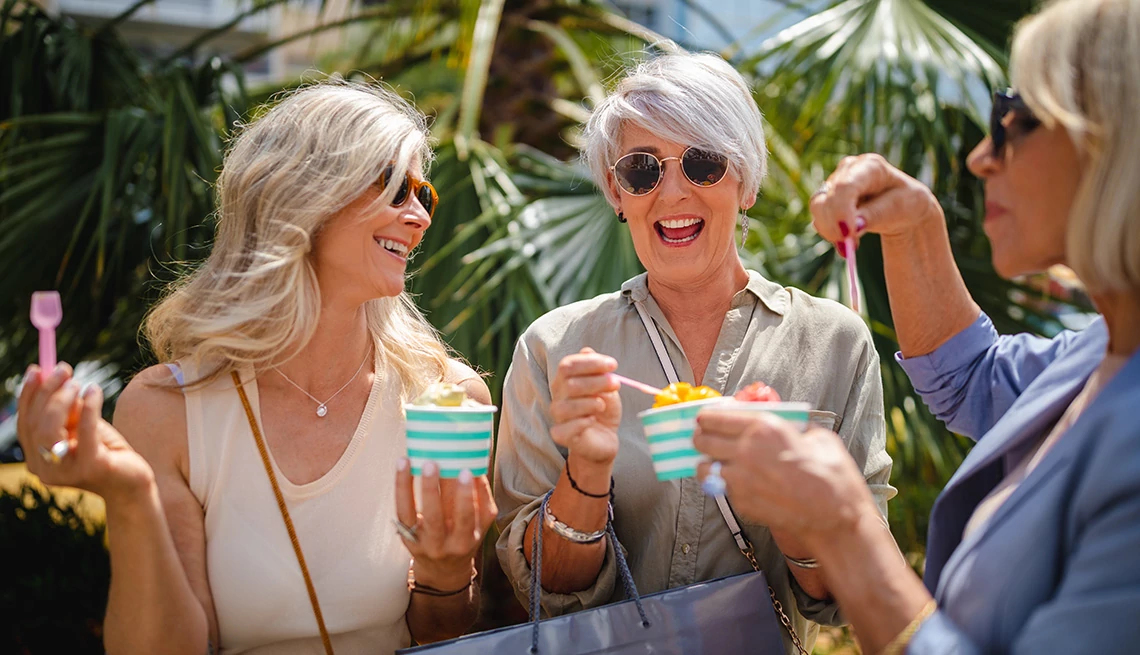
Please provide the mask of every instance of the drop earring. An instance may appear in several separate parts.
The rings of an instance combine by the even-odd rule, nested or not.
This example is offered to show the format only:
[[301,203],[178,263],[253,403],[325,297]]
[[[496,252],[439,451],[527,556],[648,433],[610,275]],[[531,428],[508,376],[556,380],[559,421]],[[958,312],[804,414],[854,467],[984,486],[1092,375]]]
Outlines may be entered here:
[[742,235],[741,244],[742,246],[746,243],[748,234],[748,223],[749,223],[747,214],[742,212],[741,217],[740,223]]
[[618,212],[617,214],[617,218],[620,223],[627,223],[627,219],[626,218],[622,212]]

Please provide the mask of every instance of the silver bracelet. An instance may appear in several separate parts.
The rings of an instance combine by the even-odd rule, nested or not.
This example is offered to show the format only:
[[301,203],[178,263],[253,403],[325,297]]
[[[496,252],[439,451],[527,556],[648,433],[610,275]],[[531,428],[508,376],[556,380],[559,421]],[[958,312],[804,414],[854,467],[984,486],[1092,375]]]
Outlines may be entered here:
[[816,569],[820,567],[818,561],[814,558],[799,559],[784,555],[785,559],[797,567],[807,569]]
[[558,520],[548,509],[545,514],[544,521],[544,525],[561,537],[572,542],[582,544],[589,544],[598,542],[605,536],[606,532],[605,527],[595,532],[584,532],[571,527]]

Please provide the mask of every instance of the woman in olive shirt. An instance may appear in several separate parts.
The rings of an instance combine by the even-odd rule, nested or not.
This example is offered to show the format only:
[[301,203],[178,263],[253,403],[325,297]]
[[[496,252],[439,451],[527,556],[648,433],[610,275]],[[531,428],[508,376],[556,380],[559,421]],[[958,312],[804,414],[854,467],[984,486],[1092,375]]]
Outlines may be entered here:
[[[810,402],[817,420],[838,431],[861,468],[884,516],[893,490],[888,484],[891,462],[886,454],[879,362],[864,322],[842,305],[775,284],[744,268],[735,249],[735,229],[740,212],[753,204],[765,171],[765,147],[760,113],[740,75],[716,55],[664,55],[640,65],[597,109],[586,128],[586,154],[597,182],[622,221],[628,222],[635,249],[647,272],[625,283],[620,291],[560,308],[537,320],[520,339],[505,384],[495,476],[501,535],[497,545],[502,566],[524,599],[530,577],[532,520],[544,495],[554,488],[548,511],[577,532],[594,533],[605,525],[611,474],[615,482],[614,525],[642,594],[751,570],[714,502],[705,496],[694,478],[658,482],[636,414],[652,405],[652,397],[620,387],[608,373],[617,372],[662,387],[669,381],[649,335],[656,332],[679,379],[730,394],[761,379],[789,400]],[[547,528],[544,534],[542,605],[552,615],[597,606],[619,599],[612,545],[606,540],[578,544]],[[819,625],[841,621],[818,572],[794,563],[809,563],[812,554],[788,534],[771,534],[764,526],[744,524],[760,565],[809,651]]]

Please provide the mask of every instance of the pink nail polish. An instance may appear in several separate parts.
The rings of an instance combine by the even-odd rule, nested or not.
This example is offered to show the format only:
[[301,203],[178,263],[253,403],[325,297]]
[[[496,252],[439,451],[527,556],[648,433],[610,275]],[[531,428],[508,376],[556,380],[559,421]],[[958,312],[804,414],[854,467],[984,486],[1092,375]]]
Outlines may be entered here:
[[433,461],[427,461],[422,468],[425,475],[430,476],[434,476],[438,474],[438,465]]
[[845,238],[850,235],[850,229],[845,221],[839,221],[838,226],[842,236]]
[[408,470],[410,462],[407,457],[402,457],[398,459],[397,466],[399,472],[404,472]]
[[473,475],[470,470],[465,469],[460,472],[458,478],[459,482],[464,485],[470,485],[473,481]]
[[846,246],[846,242],[839,242],[835,244],[835,246],[837,252],[842,258],[846,259],[847,257]]

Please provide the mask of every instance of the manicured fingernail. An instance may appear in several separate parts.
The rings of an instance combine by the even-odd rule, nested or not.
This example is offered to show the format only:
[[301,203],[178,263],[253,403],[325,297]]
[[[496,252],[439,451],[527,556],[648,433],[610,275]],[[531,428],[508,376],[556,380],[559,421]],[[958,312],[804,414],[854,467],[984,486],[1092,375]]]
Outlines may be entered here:
[[80,391],[80,387],[78,383],[73,379],[67,381],[64,386],[69,391],[74,392],[78,394]]
[[856,216],[855,221],[855,229],[857,234],[861,232],[866,229],[867,224],[866,219],[862,216]]
[[93,392],[95,387],[95,383],[90,382],[85,384],[84,384],[80,391],[80,396],[85,399],[89,398]]
[[433,476],[438,474],[438,465],[433,461],[427,461],[422,468],[424,475]]
[[473,481],[473,475],[470,470],[465,469],[460,472],[458,478],[459,482],[464,485],[470,485]]
[[397,463],[397,467],[399,472],[404,472],[408,470],[410,463],[408,458],[404,457],[400,457]]
[[837,224],[841,233],[844,238],[848,237],[850,234],[850,229],[845,221],[841,221]]
[[846,259],[847,255],[846,242],[839,242],[835,244],[835,246],[837,252],[842,258]]

